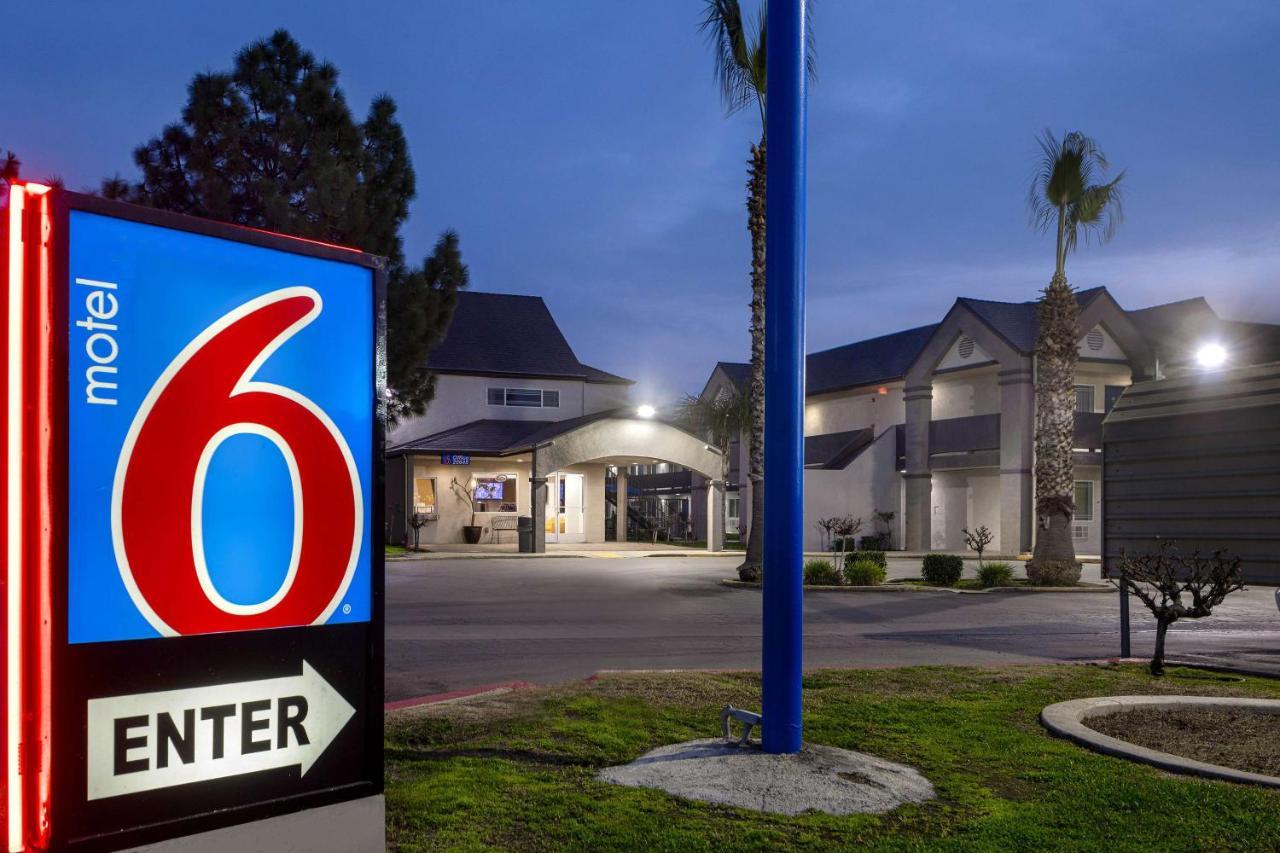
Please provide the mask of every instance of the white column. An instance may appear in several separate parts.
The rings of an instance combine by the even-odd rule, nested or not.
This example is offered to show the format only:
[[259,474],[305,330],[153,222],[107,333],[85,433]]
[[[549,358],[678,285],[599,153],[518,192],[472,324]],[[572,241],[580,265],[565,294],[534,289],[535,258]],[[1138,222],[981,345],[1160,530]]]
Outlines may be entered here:
[[904,474],[905,486],[904,549],[911,551],[929,551],[931,546],[932,487],[929,454],[930,425],[932,417],[932,385],[916,385],[904,389],[906,415],[905,432],[906,465]]
[[721,480],[707,480],[707,551],[712,552],[718,552],[724,549],[724,504],[725,482]]
[[1003,370],[999,374],[1001,401],[1000,454],[1000,540],[998,546],[1001,553],[1009,555],[1030,551],[1034,513],[1032,502],[1032,479],[1035,396],[1032,369],[1028,366]]

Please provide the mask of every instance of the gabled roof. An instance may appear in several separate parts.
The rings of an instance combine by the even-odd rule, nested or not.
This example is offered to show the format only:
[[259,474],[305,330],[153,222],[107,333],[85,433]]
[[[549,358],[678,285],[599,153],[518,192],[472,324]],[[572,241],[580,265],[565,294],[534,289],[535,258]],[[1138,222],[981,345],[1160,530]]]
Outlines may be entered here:
[[811,354],[806,359],[806,393],[810,395],[831,392],[859,386],[901,379],[936,329],[938,324],[931,324]]
[[575,379],[601,383],[630,384],[631,380],[582,364],[573,351],[541,297],[467,291],[461,291],[450,325],[442,342],[429,356],[427,365],[431,370],[443,373],[466,373]]
[[1280,360],[1280,326],[1264,323],[1228,320],[1220,317],[1202,296],[1126,312],[1163,362],[1175,362],[1192,359],[1198,346],[1212,340],[1227,346],[1235,362],[1241,364],[1257,364]]
[[750,383],[751,367],[750,363],[730,362],[720,361],[716,366],[723,371],[732,383],[741,391],[746,390]]
[[[956,301],[970,310],[1021,353],[1030,354],[1034,351],[1038,330],[1038,301],[1016,303],[1002,302],[961,297]],[[1083,309],[1105,292],[1105,288],[1099,287],[1076,292],[1078,306]]]

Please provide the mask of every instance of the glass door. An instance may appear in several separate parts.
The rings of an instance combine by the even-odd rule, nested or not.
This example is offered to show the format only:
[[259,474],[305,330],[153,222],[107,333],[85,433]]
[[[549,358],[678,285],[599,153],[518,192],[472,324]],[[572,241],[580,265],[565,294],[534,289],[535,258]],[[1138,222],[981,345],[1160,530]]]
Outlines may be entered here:
[[547,477],[546,535],[549,542],[572,543],[585,542],[584,474],[554,474]]

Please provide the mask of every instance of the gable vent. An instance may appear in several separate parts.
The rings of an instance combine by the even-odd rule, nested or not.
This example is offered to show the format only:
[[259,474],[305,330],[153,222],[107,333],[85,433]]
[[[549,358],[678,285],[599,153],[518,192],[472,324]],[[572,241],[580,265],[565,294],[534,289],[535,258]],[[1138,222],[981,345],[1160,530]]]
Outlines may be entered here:
[[973,339],[967,336],[963,336],[960,340],[958,346],[958,355],[963,360],[967,360],[972,356],[975,349],[975,343]]
[[1086,335],[1086,342],[1089,349],[1093,351],[1099,351],[1103,348],[1105,341],[1104,335],[1100,328],[1095,327]]

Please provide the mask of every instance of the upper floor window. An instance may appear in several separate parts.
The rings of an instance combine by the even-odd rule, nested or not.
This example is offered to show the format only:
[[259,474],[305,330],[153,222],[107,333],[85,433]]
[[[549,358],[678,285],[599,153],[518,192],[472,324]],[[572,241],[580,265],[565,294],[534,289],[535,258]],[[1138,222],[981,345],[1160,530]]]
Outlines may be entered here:
[[487,391],[487,405],[517,407],[534,407],[559,408],[559,392],[553,390],[491,387]]
[[1075,411],[1083,413],[1092,413],[1095,411],[1094,404],[1094,396],[1095,390],[1092,385],[1075,385],[1076,400]]
[[1074,481],[1074,498],[1076,506],[1074,517],[1076,521],[1086,522],[1094,520],[1094,481]]

